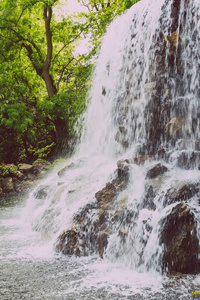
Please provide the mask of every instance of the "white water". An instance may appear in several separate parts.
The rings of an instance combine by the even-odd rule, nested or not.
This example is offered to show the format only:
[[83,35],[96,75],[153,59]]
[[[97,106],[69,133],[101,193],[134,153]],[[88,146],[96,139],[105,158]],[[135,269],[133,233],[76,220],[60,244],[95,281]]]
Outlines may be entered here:
[[[85,114],[85,121],[82,136],[75,155],[62,166],[58,166],[56,170],[40,184],[46,187],[49,195],[44,199],[38,199],[37,194],[38,187],[31,193],[29,199],[21,204],[1,207],[1,228],[2,244],[0,252],[2,273],[0,294],[3,299],[183,299],[190,299],[191,291],[200,288],[200,280],[198,276],[184,276],[171,280],[161,275],[160,257],[162,253],[162,248],[159,242],[159,221],[171,211],[173,204],[164,208],[161,199],[168,189],[176,184],[181,185],[191,182],[199,182],[200,176],[196,166],[191,170],[177,168],[177,160],[181,151],[190,151],[199,139],[199,123],[198,119],[199,109],[199,67],[200,63],[199,44],[200,21],[198,0],[190,0],[187,7],[187,26],[180,28],[184,18],[184,2],[181,1],[180,14],[177,31],[186,41],[181,51],[182,62],[183,84],[175,77],[180,66],[176,59],[172,67],[167,59],[170,48],[168,37],[171,33],[168,29],[171,25],[171,1],[157,0],[142,0],[110,26],[104,39],[96,70],[93,86],[90,96],[90,103]],[[114,178],[118,159],[132,159],[141,155],[149,155],[154,157],[142,166],[131,163],[131,174],[128,187],[117,200],[115,209],[120,208],[125,199],[126,211],[132,211],[136,217],[134,224],[111,225],[112,230],[103,261],[99,259],[97,251],[87,258],[66,257],[55,253],[54,246],[59,234],[74,224],[73,215],[88,203],[96,203],[95,194]],[[158,117],[151,112],[151,98],[157,87],[156,83],[162,78],[163,83],[161,96],[157,105],[166,105],[169,98],[172,104],[168,113],[163,114],[163,126],[173,118],[185,117],[182,126],[182,136],[173,143],[168,142],[163,133],[157,138],[157,124],[152,132],[154,118]],[[141,208],[144,197],[147,170],[155,165],[155,157],[152,148],[167,147],[168,158],[166,164],[169,170],[166,176],[157,178],[152,184],[156,191],[155,210]],[[155,57],[162,47],[158,42],[166,40],[165,74],[158,72],[159,63]],[[195,209],[196,219],[200,219],[197,204],[198,199],[194,198],[188,205]],[[128,232],[126,242],[122,245],[118,230]],[[59,177],[56,172],[66,165],[70,166],[63,177]],[[99,214],[90,214],[92,225]],[[179,39],[173,52],[179,53]],[[162,39],[160,35],[160,18],[162,18]],[[184,148],[180,144],[184,140]],[[179,109],[175,108],[178,101]],[[153,231],[147,231],[148,226]]]

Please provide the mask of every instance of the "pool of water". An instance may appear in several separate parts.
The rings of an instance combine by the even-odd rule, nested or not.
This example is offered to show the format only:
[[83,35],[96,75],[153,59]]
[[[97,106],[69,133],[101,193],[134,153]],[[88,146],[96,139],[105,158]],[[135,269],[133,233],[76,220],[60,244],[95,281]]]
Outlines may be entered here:
[[14,198],[1,199],[0,206],[0,300],[23,299],[40,299],[51,300],[56,299],[79,300],[115,299],[131,299],[135,300],[148,299],[178,299],[185,300],[192,299],[192,291],[200,289],[200,276],[179,275],[168,277],[153,273],[139,273],[133,270],[123,267],[122,265],[102,260],[95,256],[82,258],[59,255],[53,251],[52,245],[49,241],[42,239],[38,233],[31,230],[23,215],[26,203],[26,199]]

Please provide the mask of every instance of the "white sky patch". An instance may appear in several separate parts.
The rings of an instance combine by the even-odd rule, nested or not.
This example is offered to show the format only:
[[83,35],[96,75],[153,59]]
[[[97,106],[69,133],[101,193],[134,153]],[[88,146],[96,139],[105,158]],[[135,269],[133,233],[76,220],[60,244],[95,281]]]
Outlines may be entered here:
[[59,5],[56,8],[56,10],[58,14],[59,15],[72,14],[76,12],[82,12],[80,11],[88,12],[87,8],[83,6],[79,5],[81,4],[76,1],[78,0],[61,0]]
[[[86,7],[79,5],[81,4],[76,1],[78,0],[61,0],[59,5],[57,5],[55,10],[56,18],[61,20],[63,17],[64,16],[70,14],[74,14],[74,13],[83,11],[84,12],[88,12],[88,10]],[[76,53],[79,54],[84,54],[88,52],[88,41],[87,39],[83,39],[81,43],[76,47]]]

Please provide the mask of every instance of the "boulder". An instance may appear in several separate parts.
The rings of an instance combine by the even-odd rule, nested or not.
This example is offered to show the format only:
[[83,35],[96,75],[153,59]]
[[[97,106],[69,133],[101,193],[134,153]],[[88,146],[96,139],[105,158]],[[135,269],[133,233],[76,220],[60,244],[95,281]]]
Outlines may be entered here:
[[98,251],[98,241],[99,227],[98,210],[99,206],[97,202],[93,202],[95,203],[90,203],[83,207],[73,216],[74,225],[64,231],[58,238],[55,248],[57,252],[61,252],[64,254],[68,255],[85,256]]
[[158,164],[149,170],[148,169],[146,177],[150,179],[151,179],[163,174],[168,171],[168,168],[160,163],[158,163]]
[[1,181],[0,182],[0,196],[3,192]]
[[84,161],[83,159],[80,159],[76,161],[69,164],[64,167],[57,173],[60,178],[62,178],[65,174],[67,171],[68,170],[74,169],[78,167],[81,167],[83,165]]
[[150,185],[146,185],[145,189],[145,193],[144,198],[141,205],[141,208],[146,208],[150,210],[155,210],[156,208],[156,206],[154,202],[154,197],[155,199],[156,195],[154,191],[152,186]]
[[189,184],[185,184],[178,188],[173,187],[167,190],[167,191],[164,198],[163,203],[164,206],[181,201],[185,201],[190,199],[195,195],[198,193],[200,188],[198,184],[191,183]]
[[107,210],[112,203],[113,203],[114,199],[117,194],[116,188],[115,185],[109,182],[109,183],[106,184],[106,187],[96,193],[95,196],[100,206],[103,210]]
[[194,274],[198,273],[199,269],[199,261],[198,257],[200,252],[199,246],[199,242],[197,236],[197,224],[193,213],[187,205],[183,203],[179,203],[172,209],[171,213],[167,216],[161,221],[161,225],[160,242],[163,246],[163,250],[162,267],[163,271],[168,273],[177,272],[188,274]]
[[13,180],[11,177],[8,177],[4,179],[1,184],[2,188],[2,191],[6,193],[12,192],[14,191],[14,187]]
[[175,117],[174,116],[165,126],[165,132],[167,136],[168,139],[172,140],[176,140],[182,138],[183,134],[183,129],[185,124],[185,120],[183,118]]
[[56,244],[55,249],[57,252],[61,252],[66,255],[73,255],[80,256],[81,252],[79,243],[79,239],[80,235],[76,227],[72,226],[72,227],[63,232],[60,236],[59,235],[57,246]]
[[46,185],[40,185],[34,193],[35,198],[40,199],[45,199],[47,196],[50,189],[50,186]]
[[135,164],[140,165],[145,165],[143,164],[147,161],[149,161],[153,160],[153,157],[152,156],[137,156],[136,158],[135,156],[133,160]]
[[18,167],[19,171],[21,171],[24,175],[28,176],[32,175],[37,176],[40,172],[37,167],[38,166],[34,166],[29,164],[22,163],[24,164],[19,164]]
[[193,169],[200,165],[200,151],[190,151],[184,150],[186,151],[180,151],[177,153],[176,164],[179,168],[186,169]]
[[118,178],[120,182],[125,181],[123,182],[128,182],[129,178],[129,176],[130,164],[128,159],[124,160],[120,160],[117,162],[118,174]]
[[103,255],[108,244],[108,240],[110,233],[108,230],[103,230],[105,231],[101,231],[99,234],[99,239],[98,237],[99,241],[98,240],[99,247],[99,254],[100,258],[103,258]]

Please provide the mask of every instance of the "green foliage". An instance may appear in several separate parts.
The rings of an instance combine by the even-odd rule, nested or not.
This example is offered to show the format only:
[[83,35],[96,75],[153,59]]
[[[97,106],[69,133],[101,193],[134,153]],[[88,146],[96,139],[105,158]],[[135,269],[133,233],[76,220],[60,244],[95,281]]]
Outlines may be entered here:
[[78,15],[82,20],[83,23],[87,29],[89,34],[88,37],[91,46],[91,50],[89,54],[95,55],[99,47],[102,40],[102,38],[106,31],[107,27],[116,17],[120,15],[125,11],[125,7],[124,2],[123,0],[105,0],[101,1],[91,0],[79,0],[80,3],[88,8],[88,12],[86,13],[81,13]]
[[135,4],[141,0],[124,0],[125,8],[128,9]]
[[0,167],[0,177],[3,178],[10,176],[11,176],[15,175],[18,169],[17,166],[13,165],[14,164],[8,165],[1,164]]
[[52,164],[48,161],[40,158],[38,159],[31,164],[34,165],[41,162],[42,163],[44,163],[48,165],[50,165]]
[[[74,126],[80,114],[84,111],[87,91],[90,84],[90,77],[93,67],[94,58],[97,54],[97,50],[108,25],[115,18],[124,12],[128,5],[124,0],[105,0],[101,1],[91,0],[78,1],[88,7],[88,13],[81,13],[73,15],[65,15],[61,20],[57,20],[54,15],[54,10],[59,1],[55,0],[5,0],[0,2],[0,88],[1,92],[0,99],[0,160],[6,163],[26,161],[31,162],[38,158],[49,158],[54,154],[60,140],[64,138],[70,139],[75,135]],[[89,47],[87,54],[77,54],[76,47],[82,39],[88,39]],[[58,124],[66,125],[64,130],[59,130]]]
[[51,152],[51,148],[55,145],[54,141],[52,144],[48,145],[45,146],[45,147],[38,149],[32,149],[30,148],[28,149],[31,154],[32,152],[34,157],[38,157],[38,159],[39,159],[43,158],[48,157],[49,153]]

